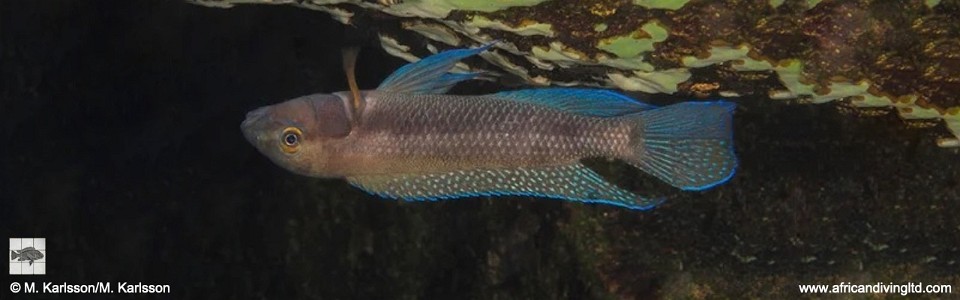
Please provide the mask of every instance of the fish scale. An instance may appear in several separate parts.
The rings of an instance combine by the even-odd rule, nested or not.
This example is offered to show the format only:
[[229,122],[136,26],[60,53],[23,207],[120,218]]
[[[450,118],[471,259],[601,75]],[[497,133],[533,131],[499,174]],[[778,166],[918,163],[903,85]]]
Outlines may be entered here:
[[[519,103],[487,96],[395,95],[376,93],[370,93],[367,100],[370,107],[353,138],[356,142],[346,152],[374,151],[373,155],[391,154],[376,151],[380,149],[398,149],[399,157],[422,163],[423,159],[432,160],[439,165],[437,171],[447,171],[465,167],[492,164],[508,167],[531,164],[552,165],[569,163],[585,157],[615,156],[625,146],[629,131],[621,120],[586,117],[524,103]],[[528,120],[533,118],[543,121],[536,123],[510,120]],[[394,160],[394,164],[405,164],[405,160]],[[620,139],[603,139],[604,134]],[[429,143],[420,140],[435,140]],[[539,151],[529,151],[532,147]]]
[[462,170],[444,174],[404,175],[400,176],[378,175],[366,178],[362,181],[348,179],[350,183],[365,190],[383,192],[374,192],[377,196],[414,201],[432,201],[462,197],[476,196],[521,195],[555,198],[579,202],[611,204],[645,210],[658,204],[663,200],[643,198],[605,182],[602,177],[578,163],[573,165],[550,167],[539,169],[526,168],[491,170]]
[[392,74],[374,91],[357,91],[310,95],[252,111],[242,125],[245,137],[274,162],[292,171],[309,176],[344,178],[353,185],[378,196],[413,201],[447,199],[460,197],[514,195],[554,198],[572,201],[608,204],[634,209],[649,209],[662,201],[656,198],[640,196],[608,182],[581,164],[580,159],[595,157],[620,159],[676,187],[686,190],[703,190],[727,181],[733,176],[737,163],[732,144],[731,121],[734,104],[725,102],[685,102],[663,107],[647,105],[612,91],[568,88],[530,89],[475,96],[442,95],[457,82],[473,78],[477,74],[454,74],[446,73],[458,60],[484,51],[490,44],[479,48],[445,51],[402,67]]

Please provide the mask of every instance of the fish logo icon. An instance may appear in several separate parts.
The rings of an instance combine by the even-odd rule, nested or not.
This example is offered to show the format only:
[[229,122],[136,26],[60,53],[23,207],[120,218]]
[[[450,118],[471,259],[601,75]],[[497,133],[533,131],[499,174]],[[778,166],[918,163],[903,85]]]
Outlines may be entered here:
[[41,275],[46,274],[47,255],[46,238],[10,238],[8,250],[10,254],[9,267],[9,274],[14,275]]
[[41,259],[44,257],[43,253],[33,247],[27,247],[19,251],[11,250],[11,260],[24,261],[29,261],[29,265],[33,265],[34,261]]

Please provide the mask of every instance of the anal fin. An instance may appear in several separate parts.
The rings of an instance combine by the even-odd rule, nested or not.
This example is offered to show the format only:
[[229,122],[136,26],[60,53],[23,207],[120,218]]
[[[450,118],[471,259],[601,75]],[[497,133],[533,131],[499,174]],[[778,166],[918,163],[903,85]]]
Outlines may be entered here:
[[508,195],[534,196],[581,202],[606,204],[641,210],[649,209],[662,202],[662,199],[645,198],[610,184],[597,174],[579,163],[573,165],[506,169],[488,169],[466,170],[442,173],[371,175],[347,177],[351,184],[371,193],[382,197],[412,201],[432,201],[464,197]]

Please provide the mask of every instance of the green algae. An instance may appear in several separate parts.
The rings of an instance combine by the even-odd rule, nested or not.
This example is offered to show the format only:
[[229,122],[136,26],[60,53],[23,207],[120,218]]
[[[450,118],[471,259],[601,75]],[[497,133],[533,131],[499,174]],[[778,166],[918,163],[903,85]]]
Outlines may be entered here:
[[690,0],[635,0],[632,2],[636,5],[641,6],[652,9],[664,9],[675,10],[680,8],[687,4]]
[[655,22],[648,22],[638,30],[630,34],[610,38],[602,40],[598,43],[597,48],[613,54],[623,58],[635,57],[643,53],[654,50],[654,43],[661,42],[667,38],[668,34],[668,29]]

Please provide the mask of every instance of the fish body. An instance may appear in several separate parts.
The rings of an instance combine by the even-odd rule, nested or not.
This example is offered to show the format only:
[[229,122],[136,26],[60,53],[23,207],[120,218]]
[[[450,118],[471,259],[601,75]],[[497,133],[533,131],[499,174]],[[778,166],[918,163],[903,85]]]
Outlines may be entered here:
[[631,125],[623,118],[602,118],[583,116],[533,104],[513,101],[495,96],[415,95],[394,94],[373,91],[365,93],[366,109],[362,119],[352,133],[339,141],[326,159],[330,162],[309,168],[306,175],[326,177],[403,173],[422,173],[447,172],[477,168],[513,168],[544,165],[561,165],[573,163],[584,157],[618,157],[626,152]]
[[29,265],[32,265],[35,260],[42,259],[44,257],[43,253],[33,247],[27,247],[19,251],[11,250],[11,260],[24,261],[29,261]]
[[[724,182],[733,175],[737,163],[732,147],[731,121],[734,104],[725,102],[687,102],[664,107],[654,107],[610,91],[572,88],[534,89],[475,96],[444,95],[444,91],[457,82],[472,78],[472,74],[450,74],[445,72],[458,60],[483,50],[490,45],[481,48],[447,51],[403,67],[389,77],[375,90],[351,93],[315,94],[251,111],[241,126],[247,139],[274,162],[291,171],[312,177],[345,178],[353,185],[379,196],[409,200],[432,200],[485,195],[527,195],[616,205],[636,209],[648,209],[663,200],[640,196],[612,185],[579,162],[585,158],[601,157],[622,160],[684,190],[702,190]],[[351,105],[355,94],[362,98],[362,105]]]

